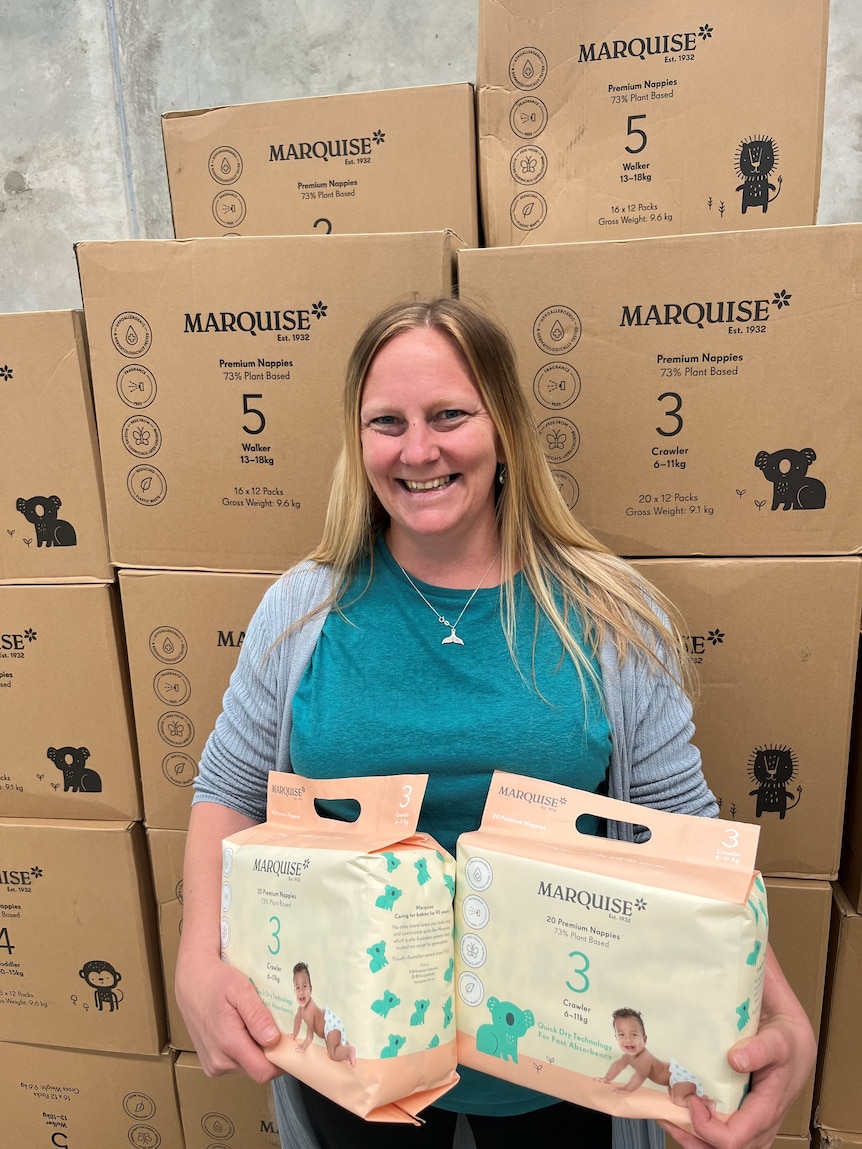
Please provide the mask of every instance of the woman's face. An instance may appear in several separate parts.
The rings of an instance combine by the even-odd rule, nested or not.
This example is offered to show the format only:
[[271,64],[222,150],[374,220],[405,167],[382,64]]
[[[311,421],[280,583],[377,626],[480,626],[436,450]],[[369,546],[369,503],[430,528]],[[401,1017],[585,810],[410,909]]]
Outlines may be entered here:
[[425,541],[475,544],[495,534],[494,486],[497,463],[504,460],[496,428],[483,405],[466,363],[454,344],[436,329],[420,328],[393,337],[377,352],[366,377],[360,407],[361,444],[367,477],[391,521],[390,541],[397,549],[399,542],[422,546]]

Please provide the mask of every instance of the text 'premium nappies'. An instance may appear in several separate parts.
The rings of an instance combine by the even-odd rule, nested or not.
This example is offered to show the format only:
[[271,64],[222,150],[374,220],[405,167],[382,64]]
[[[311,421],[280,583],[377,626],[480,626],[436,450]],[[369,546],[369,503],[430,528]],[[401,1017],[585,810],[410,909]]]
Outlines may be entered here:
[[[529,778],[495,772],[479,830],[460,836],[457,846],[456,933],[456,998],[459,1062],[522,1085],[622,1117],[665,1119],[690,1130],[688,1102],[694,1094],[714,1104],[716,1115],[727,1117],[740,1106],[748,1078],[730,1070],[726,1055],[733,1043],[757,1031],[766,956],[768,920],[764,885],[754,866],[759,829],[747,824],[661,812]],[[634,844],[579,833],[574,825],[581,814],[648,828],[650,840]]]
[[[266,823],[234,834],[223,841],[222,958],[249,977],[282,1031],[282,1040],[266,1054],[284,1070],[351,1111],[371,1120],[416,1122],[416,1114],[457,1083],[453,972],[453,929],[454,859],[427,835],[415,833],[428,775],[406,775],[322,781],[271,771]],[[354,821],[337,820],[333,815],[351,816],[345,800],[361,811]],[[329,816],[318,813],[318,803],[325,803]]]

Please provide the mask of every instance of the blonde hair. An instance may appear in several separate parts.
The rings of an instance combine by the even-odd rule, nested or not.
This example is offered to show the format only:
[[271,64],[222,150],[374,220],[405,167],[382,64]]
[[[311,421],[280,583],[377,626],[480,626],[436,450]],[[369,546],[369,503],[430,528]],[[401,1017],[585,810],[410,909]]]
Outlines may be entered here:
[[411,300],[394,304],[372,319],[359,337],[348,364],[342,403],[343,445],[334,473],[322,540],[308,558],[333,568],[333,591],[323,607],[337,606],[363,558],[372,559],[374,540],[389,521],[366,476],[361,448],[359,413],[364,383],[373,359],[382,346],[397,335],[419,328],[431,328],[449,338],[465,359],[483,403],[498,432],[506,464],[506,481],[498,490],[496,512],[501,544],[501,615],[509,647],[515,657],[515,595],[513,574],[520,569],[535,600],[537,612],[546,616],[578,670],[594,678],[591,661],[572,634],[569,617],[576,614],[594,654],[610,635],[620,660],[630,653],[644,655],[652,669],[664,668],[689,690],[694,686],[693,673],[670,604],[632,568],[595,538],[572,514],[563,499],[541,449],[527,401],[519,381],[514,348],[506,332],[483,311],[461,299],[446,297],[428,301]]

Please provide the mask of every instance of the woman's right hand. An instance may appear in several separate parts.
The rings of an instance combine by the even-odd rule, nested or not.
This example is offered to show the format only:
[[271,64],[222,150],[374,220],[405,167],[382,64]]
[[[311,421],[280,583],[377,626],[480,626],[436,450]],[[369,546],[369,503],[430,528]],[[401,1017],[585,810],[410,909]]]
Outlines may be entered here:
[[263,1049],[277,1045],[281,1035],[269,1011],[260,999],[250,980],[217,957],[204,960],[178,960],[175,987],[177,1001],[205,1074],[211,1076],[242,1071],[261,1085],[270,1081],[284,1072],[266,1057]]

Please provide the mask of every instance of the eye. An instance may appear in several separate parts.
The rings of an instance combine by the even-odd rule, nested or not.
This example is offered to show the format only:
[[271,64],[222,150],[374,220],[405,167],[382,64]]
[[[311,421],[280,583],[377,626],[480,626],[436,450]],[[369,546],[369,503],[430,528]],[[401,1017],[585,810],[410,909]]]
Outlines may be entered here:
[[468,413],[460,409],[454,408],[447,408],[439,412],[435,417],[434,421],[439,425],[447,426],[448,425],[459,424],[468,417]]
[[385,434],[397,434],[401,431],[403,424],[401,419],[393,415],[379,415],[363,421],[363,429],[371,428]]

